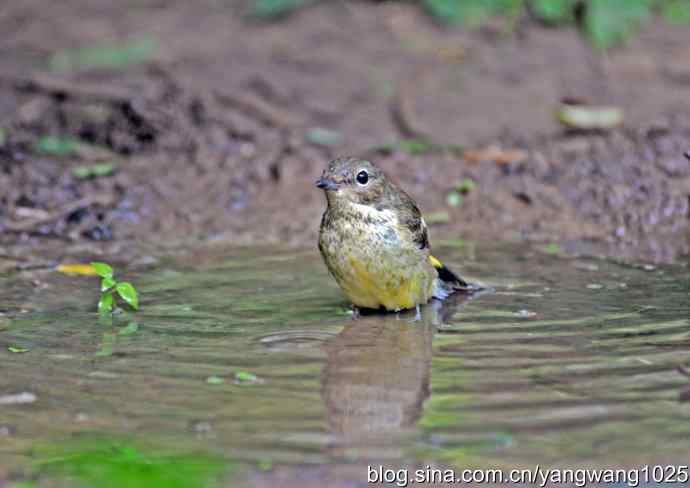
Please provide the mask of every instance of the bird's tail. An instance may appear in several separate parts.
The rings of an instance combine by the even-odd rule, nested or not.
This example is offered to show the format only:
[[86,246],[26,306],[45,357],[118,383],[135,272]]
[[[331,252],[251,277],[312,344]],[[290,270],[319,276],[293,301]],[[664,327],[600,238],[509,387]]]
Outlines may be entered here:
[[433,295],[436,298],[443,299],[457,291],[463,291],[468,292],[477,290],[481,288],[473,284],[469,284],[443,264],[443,263],[433,256],[429,254],[429,259],[432,265],[437,270],[438,278],[434,286]]

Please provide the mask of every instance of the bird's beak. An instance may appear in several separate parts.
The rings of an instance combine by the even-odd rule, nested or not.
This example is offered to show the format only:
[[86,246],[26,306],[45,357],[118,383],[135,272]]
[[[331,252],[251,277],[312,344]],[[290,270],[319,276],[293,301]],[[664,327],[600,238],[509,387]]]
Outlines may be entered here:
[[321,176],[315,183],[318,188],[325,190],[336,190],[339,188],[338,184],[331,179],[323,176]]

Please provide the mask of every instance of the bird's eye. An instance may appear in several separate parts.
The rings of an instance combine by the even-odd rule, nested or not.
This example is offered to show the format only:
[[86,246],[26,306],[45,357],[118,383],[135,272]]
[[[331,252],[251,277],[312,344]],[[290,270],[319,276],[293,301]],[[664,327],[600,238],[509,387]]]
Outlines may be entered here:
[[356,180],[359,185],[364,186],[368,183],[369,179],[369,176],[367,171],[366,170],[362,170],[358,172],[356,176]]

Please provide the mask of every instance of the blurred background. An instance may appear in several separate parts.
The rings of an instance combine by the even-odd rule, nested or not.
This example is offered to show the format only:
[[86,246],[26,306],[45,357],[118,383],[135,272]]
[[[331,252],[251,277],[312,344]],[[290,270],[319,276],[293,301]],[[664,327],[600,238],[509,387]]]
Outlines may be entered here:
[[340,154],[368,157],[380,164],[418,200],[436,238],[527,240],[543,243],[549,251],[578,250],[669,262],[688,252],[690,168],[683,154],[690,146],[690,0],[486,0],[358,1],[336,0],[149,0],[117,2],[27,0],[3,3],[0,16],[0,244],[28,250],[49,240],[60,245],[160,241],[194,238],[226,240],[233,244],[281,242],[313,247],[324,202],[312,183],[329,159]]

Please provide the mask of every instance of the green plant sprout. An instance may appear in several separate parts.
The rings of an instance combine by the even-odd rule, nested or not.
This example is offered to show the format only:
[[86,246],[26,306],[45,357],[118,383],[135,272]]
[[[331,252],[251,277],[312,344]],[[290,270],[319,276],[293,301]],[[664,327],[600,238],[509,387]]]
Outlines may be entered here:
[[134,309],[138,311],[138,295],[134,286],[128,282],[117,282],[114,278],[114,272],[112,267],[106,263],[98,262],[92,262],[91,265],[95,270],[96,274],[101,277],[101,283],[100,287],[101,293],[100,299],[98,305],[98,310],[101,315],[112,314],[116,294],[130,306]]

